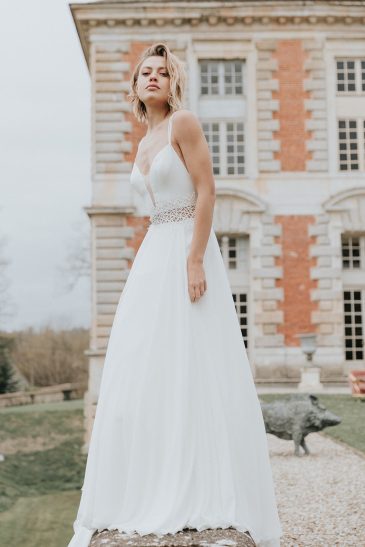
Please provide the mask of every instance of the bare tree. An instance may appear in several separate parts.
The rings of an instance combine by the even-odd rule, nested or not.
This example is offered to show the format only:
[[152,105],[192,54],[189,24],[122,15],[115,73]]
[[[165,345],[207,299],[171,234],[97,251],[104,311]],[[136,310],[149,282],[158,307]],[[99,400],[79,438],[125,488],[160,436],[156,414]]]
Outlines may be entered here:
[[14,333],[14,344],[11,350],[11,356],[14,364],[31,386],[45,386],[70,382],[87,382],[87,365],[88,361],[85,352],[89,343],[89,329],[80,328],[56,330],[47,325],[37,330],[30,328]]
[[0,239],[0,325],[4,325],[7,319],[13,316],[15,312],[15,305],[13,300],[10,295],[9,288],[10,290],[10,279],[7,273],[7,269],[10,262],[5,256],[4,248],[7,241],[4,235]]
[[58,266],[58,271],[60,275],[60,288],[61,292],[71,292],[78,283],[80,279],[90,277],[91,270],[90,247],[90,226],[88,220],[78,222],[73,225],[75,236],[70,243],[67,256],[63,264]]

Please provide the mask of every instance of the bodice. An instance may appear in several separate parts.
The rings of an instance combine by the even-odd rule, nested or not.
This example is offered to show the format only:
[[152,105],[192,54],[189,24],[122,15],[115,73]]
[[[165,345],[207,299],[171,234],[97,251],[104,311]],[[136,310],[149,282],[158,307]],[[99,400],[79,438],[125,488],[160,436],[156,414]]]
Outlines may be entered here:
[[168,128],[168,143],[160,149],[155,156],[150,166],[149,172],[145,176],[140,170],[136,163],[134,163],[130,177],[130,182],[139,194],[144,195],[148,191],[151,202],[151,222],[153,223],[177,221],[186,218],[193,218],[195,210],[195,205],[197,194],[190,175],[181,159],[175,150],[171,143],[172,118],[174,114],[169,117]]

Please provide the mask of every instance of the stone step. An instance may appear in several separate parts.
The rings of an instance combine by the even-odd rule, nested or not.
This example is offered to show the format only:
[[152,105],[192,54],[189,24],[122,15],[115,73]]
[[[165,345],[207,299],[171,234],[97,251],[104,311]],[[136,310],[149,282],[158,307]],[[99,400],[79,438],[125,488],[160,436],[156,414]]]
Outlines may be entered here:
[[161,538],[154,534],[150,534],[142,536],[135,534],[129,535],[123,532],[104,530],[93,535],[90,543],[90,547],[103,547],[106,545],[109,547],[226,547],[255,547],[255,544],[248,532],[244,533],[238,531],[232,528],[222,529],[209,529],[198,532],[192,529],[188,529],[172,534],[167,534]]

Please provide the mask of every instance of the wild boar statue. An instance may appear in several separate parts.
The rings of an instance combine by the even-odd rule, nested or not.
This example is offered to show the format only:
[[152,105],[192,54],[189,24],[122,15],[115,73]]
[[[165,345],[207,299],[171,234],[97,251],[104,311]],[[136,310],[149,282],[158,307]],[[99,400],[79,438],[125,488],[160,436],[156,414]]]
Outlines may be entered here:
[[337,425],[341,422],[341,418],[329,411],[319,402],[318,397],[312,394],[293,394],[290,399],[284,400],[278,400],[271,403],[266,403],[260,400],[266,431],[282,439],[293,440],[295,445],[294,454],[300,457],[300,445],[307,456],[310,452],[304,438],[311,432],[320,431],[327,427]]

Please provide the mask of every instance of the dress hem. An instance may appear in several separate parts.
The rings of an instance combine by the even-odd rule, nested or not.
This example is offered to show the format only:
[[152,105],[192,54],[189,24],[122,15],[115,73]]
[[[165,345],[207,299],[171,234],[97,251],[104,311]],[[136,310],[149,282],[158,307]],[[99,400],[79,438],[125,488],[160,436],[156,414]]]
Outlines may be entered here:
[[95,532],[99,533],[105,530],[112,531],[117,531],[131,538],[137,536],[141,537],[152,534],[161,539],[167,535],[173,535],[179,532],[196,530],[199,532],[206,530],[215,530],[220,529],[225,530],[231,528],[246,535],[254,543],[255,547],[280,547],[280,537],[283,535],[276,536],[269,539],[258,539],[258,535],[248,526],[243,526],[236,524],[230,524],[224,525],[220,524],[214,525],[204,525],[197,527],[195,526],[191,528],[186,524],[182,527],[181,526],[168,532],[144,531],[133,528],[129,529],[117,524],[113,524],[105,526],[101,526],[94,528],[88,528],[84,526],[76,528],[75,533],[68,546],[69,547],[89,547],[90,542]]

